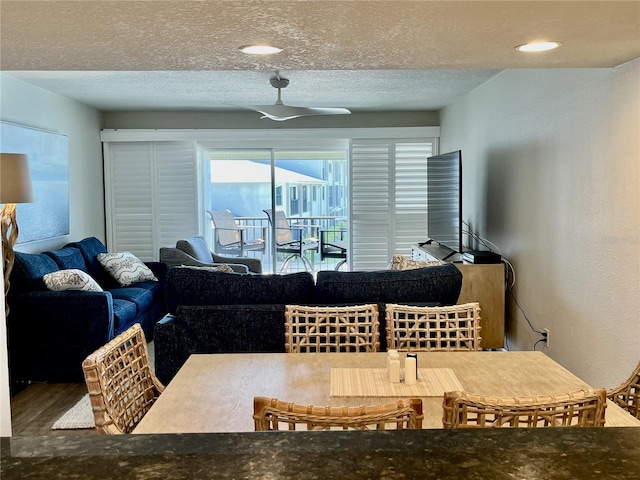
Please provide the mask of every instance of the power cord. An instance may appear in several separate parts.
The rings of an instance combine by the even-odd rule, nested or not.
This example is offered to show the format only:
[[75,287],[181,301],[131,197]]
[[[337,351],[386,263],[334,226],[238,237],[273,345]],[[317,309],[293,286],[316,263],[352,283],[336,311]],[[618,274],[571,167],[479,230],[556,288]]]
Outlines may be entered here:
[[[532,331],[542,337],[535,342],[533,346],[533,350],[536,351],[536,346],[541,342],[545,344],[547,343],[547,337],[548,333],[545,331],[540,331],[535,328],[513,293],[513,288],[516,282],[516,274],[515,269],[511,263],[502,255],[499,249],[495,244],[475,233],[467,222],[463,221],[468,230],[464,230],[463,233],[470,235],[477,243],[484,246],[494,253],[498,253],[501,257],[503,262],[507,268],[507,272],[505,282],[505,286],[515,304],[527,322]],[[509,276],[509,271],[511,274],[512,280],[510,284],[508,280]],[[505,334],[505,344],[509,350],[507,338]]]

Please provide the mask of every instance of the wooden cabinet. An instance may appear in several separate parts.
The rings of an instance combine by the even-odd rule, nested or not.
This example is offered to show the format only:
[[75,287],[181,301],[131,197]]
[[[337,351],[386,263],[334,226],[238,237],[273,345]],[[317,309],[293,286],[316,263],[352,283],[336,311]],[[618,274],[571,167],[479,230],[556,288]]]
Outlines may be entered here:
[[[455,261],[455,266],[463,273],[462,289],[458,300],[459,304],[471,302],[478,302],[481,308],[482,346],[486,349],[504,348],[505,312],[505,268],[503,263],[495,264],[469,264]],[[416,260],[438,260],[437,256],[424,247],[412,245],[412,258]]]

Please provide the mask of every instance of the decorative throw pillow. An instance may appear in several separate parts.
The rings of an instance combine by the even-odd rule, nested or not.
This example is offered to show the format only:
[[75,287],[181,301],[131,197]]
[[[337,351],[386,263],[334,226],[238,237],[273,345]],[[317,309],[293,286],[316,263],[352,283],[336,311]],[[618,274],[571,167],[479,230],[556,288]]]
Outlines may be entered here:
[[405,270],[414,269],[432,266],[442,265],[447,263],[439,260],[429,261],[408,259],[402,255],[397,254],[393,255],[392,259],[388,267],[389,270]]
[[87,273],[78,269],[65,269],[43,275],[43,280],[48,290],[55,291],[77,290],[82,291],[92,291],[99,292],[103,291],[99,284]]
[[220,264],[215,266],[205,266],[185,265],[181,265],[180,268],[188,268],[196,270],[216,271],[232,273],[236,273],[233,268],[226,264]]
[[123,252],[121,253],[101,253],[97,255],[98,261],[117,282],[121,286],[125,287],[138,282],[147,281],[158,281],[158,278],[153,274],[152,270],[133,254],[129,252]]
[[225,264],[222,264],[214,268],[214,270],[222,272],[235,273],[234,271],[229,265]]

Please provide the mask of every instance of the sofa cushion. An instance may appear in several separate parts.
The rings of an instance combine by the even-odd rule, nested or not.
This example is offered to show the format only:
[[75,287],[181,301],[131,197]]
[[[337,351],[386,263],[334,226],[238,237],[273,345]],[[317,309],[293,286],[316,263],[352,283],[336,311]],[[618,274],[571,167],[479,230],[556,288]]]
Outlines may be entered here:
[[83,271],[88,273],[87,267],[81,251],[76,248],[70,247],[66,247],[61,249],[52,251],[42,252],[54,260],[60,269],[74,269]]
[[279,275],[247,274],[230,273],[185,267],[175,267],[169,270],[166,280],[166,290],[167,305],[170,313],[175,313],[178,306],[183,305],[231,305],[274,304],[306,304],[314,302],[315,294],[314,280],[312,274],[305,272]]
[[130,252],[124,252],[120,253],[101,253],[96,256],[100,263],[118,283],[121,286],[125,287],[143,281],[156,281],[158,280],[150,268],[146,266],[143,262]]
[[451,305],[456,303],[462,286],[462,275],[455,265],[449,264],[409,270],[391,270],[364,272],[321,271],[317,273],[316,288],[316,299],[319,304],[326,304],[367,303],[371,302],[384,303],[438,303],[444,305]]
[[128,300],[114,298],[113,301],[114,325],[114,335],[118,335],[131,326],[137,314],[137,307],[135,303]]
[[100,253],[107,253],[107,249],[103,243],[95,237],[89,237],[80,241],[67,244],[65,247],[73,247],[79,249],[84,259],[88,273],[105,289],[111,288],[118,285],[115,281],[101,265],[98,261],[97,256]]
[[111,289],[110,292],[114,299],[126,300],[136,305],[137,309],[136,315],[142,313],[151,307],[153,300],[153,294],[148,290],[143,288],[129,287],[122,287],[124,288]]
[[131,286],[132,287],[143,289],[151,293],[154,301],[159,300],[164,302],[164,283],[157,281],[145,281],[136,283]]
[[186,253],[192,257],[204,263],[213,263],[213,257],[206,242],[202,236],[195,236],[187,239],[179,240],[176,244],[176,248]]
[[47,290],[43,280],[43,276],[59,270],[59,268],[53,259],[44,254],[32,254],[19,252],[15,252],[15,257],[14,264],[10,279],[13,292],[32,290]]
[[78,269],[65,269],[43,275],[43,280],[48,290],[55,291],[64,291],[71,290],[100,292],[104,290],[98,285],[96,281],[85,272]]

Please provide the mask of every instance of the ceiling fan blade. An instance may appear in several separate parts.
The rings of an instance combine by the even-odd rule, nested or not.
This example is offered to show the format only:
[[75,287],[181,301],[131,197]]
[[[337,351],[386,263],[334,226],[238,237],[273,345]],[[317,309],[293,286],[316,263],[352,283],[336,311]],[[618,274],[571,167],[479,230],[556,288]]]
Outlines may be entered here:
[[289,85],[289,80],[280,76],[278,71],[276,71],[276,76],[271,78],[270,83],[278,91],[277,101],[272,105],[259,105],[247,106],[247,108],[263,114],[263,118],[268,118],[277,121],[283,121],[304,116],[327,115],[349,114],[352,112],[345,108],[297,107],[285,105],[282,100],[281,90]]
[[297,107],[280,104],[273,105],[259,105],[249,106],[245,107],[263,114],[263,118],[269,118],[278,121],[283,121],[303,116],[324,115],[349,114],[351,113],[347,108],[325,108],[303,107]]

